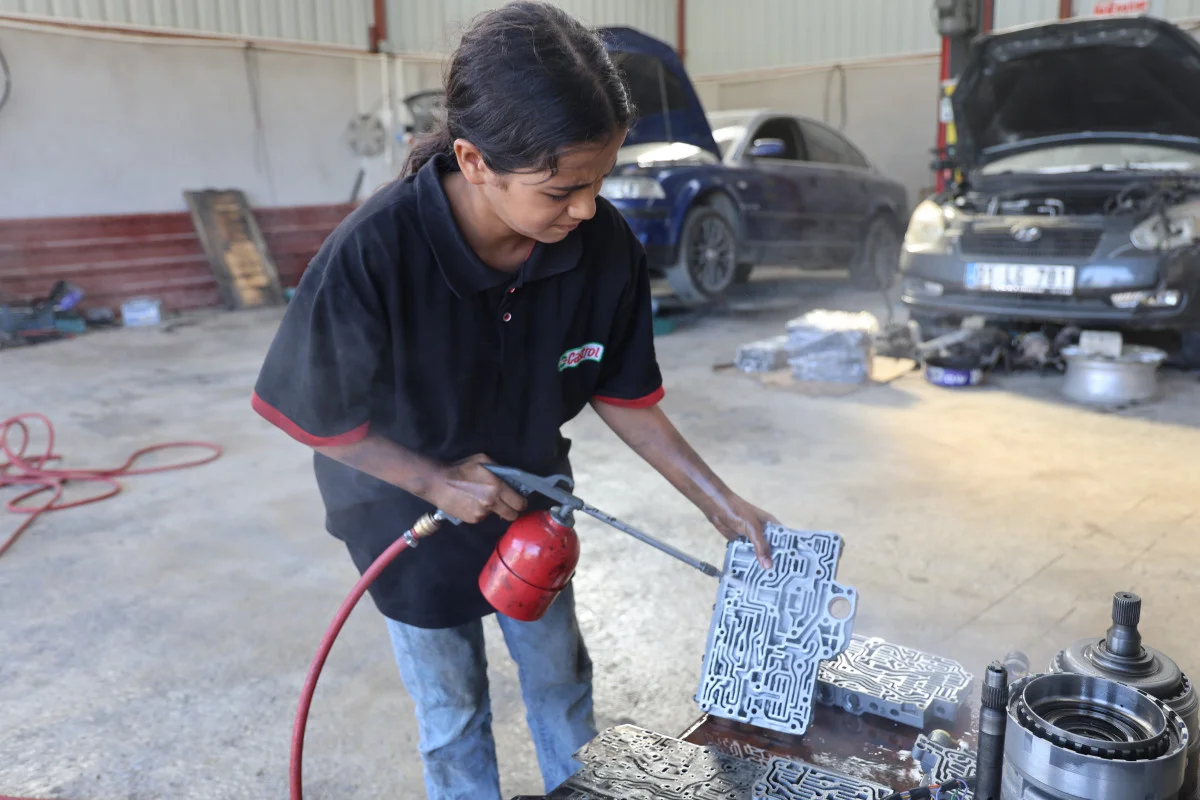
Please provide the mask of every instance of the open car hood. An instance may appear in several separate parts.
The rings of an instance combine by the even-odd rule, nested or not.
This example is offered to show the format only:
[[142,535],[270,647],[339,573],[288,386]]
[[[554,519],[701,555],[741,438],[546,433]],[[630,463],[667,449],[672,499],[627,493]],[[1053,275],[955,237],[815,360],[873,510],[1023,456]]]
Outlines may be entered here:
[[1200,150],[1200,43],[1171,23],[1149,17],[1125,17],[1074,21],[1033,26],[984,37],[977,41],[951,97],[958,140],[953,158],[961,167],[969,171],[998,158],[1042,147],[1082,141],[1146,141]]
[[626,77],[638,116],[626,140],[627,145],[673,142],[689,144],[720,158],[720,152],[715,142],[701,103],[678,56],[668,44],[633,29],[621,27],[603,27],[601,31],[611,56]]

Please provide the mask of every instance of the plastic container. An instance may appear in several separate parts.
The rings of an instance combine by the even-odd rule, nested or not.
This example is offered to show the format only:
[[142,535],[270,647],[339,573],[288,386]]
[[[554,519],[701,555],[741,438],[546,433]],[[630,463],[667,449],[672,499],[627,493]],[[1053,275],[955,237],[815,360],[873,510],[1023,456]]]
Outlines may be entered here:
[[130,299],[121,305],[121,314],[123,325],[127,327],[142,327],[158,325],[161,321],[161,301],[152,298],[141,297]]

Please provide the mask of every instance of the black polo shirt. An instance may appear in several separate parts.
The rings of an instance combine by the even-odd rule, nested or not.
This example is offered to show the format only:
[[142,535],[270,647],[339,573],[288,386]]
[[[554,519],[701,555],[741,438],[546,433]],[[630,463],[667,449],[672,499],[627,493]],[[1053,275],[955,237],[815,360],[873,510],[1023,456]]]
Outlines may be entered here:
[[[312,446],[354,443],[372,433],[434,459],[450,463],[483,452],[498,462],[539,474],[569,473],[569,444],[559,430],[593,399],[640,408],[656,404],[664,392],[654,349],[649,279],[643,249],[615,208],[599,197],[596,214],[559,243],[535,246],[517,274],[502,273],[485,265],[465,242],[454,220],[440,181],[453,160],[437,157],[414,175],[376,192],[332,233],[304,274],[267,355],[252,398],[255,411],[299,441]],[[494,516],[477,526],[448,526],[393,562],[374,583],[370,594],[384,615],[421,628],[450,627],[492,612],[477,587],[477,577],[507,524]],[[315,453],[315,474],[325,506],[327,530],[344,542],[361,572],[431,506],[414,495]]]

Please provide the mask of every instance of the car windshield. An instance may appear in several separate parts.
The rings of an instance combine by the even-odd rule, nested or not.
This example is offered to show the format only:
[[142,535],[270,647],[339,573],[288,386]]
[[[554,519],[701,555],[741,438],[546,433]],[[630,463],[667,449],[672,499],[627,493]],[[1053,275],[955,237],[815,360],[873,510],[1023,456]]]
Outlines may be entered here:
[[999,159],[990,163],[981,170],[985,176],[1009,173],[1057,174],[1064,173],[1118,171],[1166,171],[1175,172],[1200,170],[1200,154],[1174,148],[1148,144],[1090,143],[1050,147]]
[[725,158],[730,150],[745,134],[750,117],[742,113],[718,112],[706,115],[713,133],[713,137],[719,149],[722,158]]
[[745,132],[744,126],[737,125],[724,127],[713,129],[713,137],[720,151],[721,157],[725,158],[733,145],[744,136]]

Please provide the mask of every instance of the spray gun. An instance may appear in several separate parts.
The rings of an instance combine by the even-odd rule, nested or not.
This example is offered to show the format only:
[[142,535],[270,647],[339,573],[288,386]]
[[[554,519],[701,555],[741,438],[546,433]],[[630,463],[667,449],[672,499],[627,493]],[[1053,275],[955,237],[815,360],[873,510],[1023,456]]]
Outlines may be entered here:
[[586,503],[572,494],[573,480],[563,475],[540,477],[511,467],[484,465],[488,470],[524,496],[537,493],[554,502],[555,506],[548,511],[527,512],[513,522],[497,545],[479,577],[479,588],[492,607],[509,617],[524,621],[533,621],[541,617],[572,578],[579,558],[579,542],[574,528],[575,512],[582,512],[712,577],[721,577],[720,569],[679,550]]

